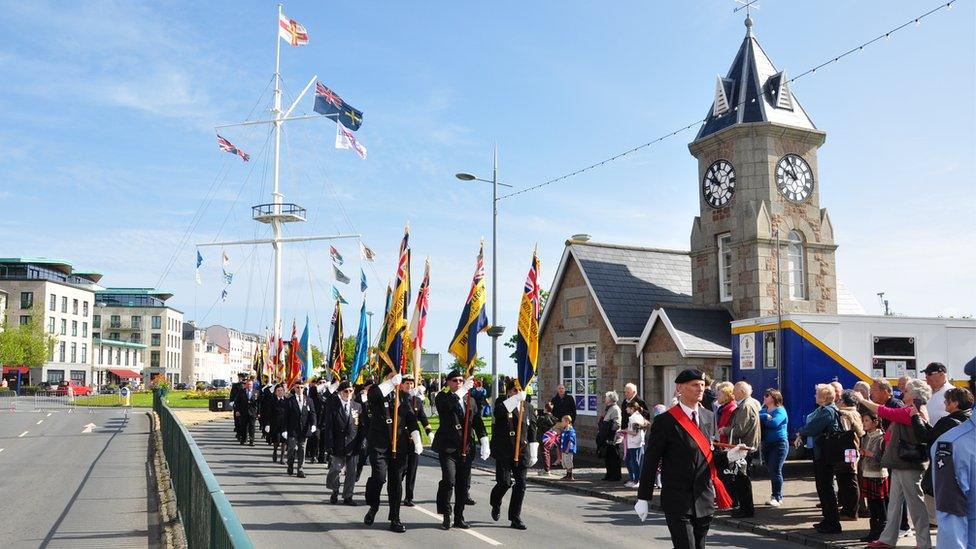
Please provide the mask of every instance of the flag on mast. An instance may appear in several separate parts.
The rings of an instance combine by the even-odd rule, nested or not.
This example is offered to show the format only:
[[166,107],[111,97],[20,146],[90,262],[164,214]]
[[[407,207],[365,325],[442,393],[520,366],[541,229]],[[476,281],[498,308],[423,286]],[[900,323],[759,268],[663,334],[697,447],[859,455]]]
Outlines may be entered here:
[[338,302],[345,304],[349,304],[348,303],[343,297],[337,288],[333,285],[332,288],[332,298]]
[[537,370],[537,366],[539,339],[539,321],[541,309],[541,290],[539,282],[540,270],[540,262],[536,251],[534,251],[527,277],[523,290],[519,311],[516,347],[517,381],[519,390],[525,390],[529,385],[534,377]]
[[345,357],[343,341],[343,332],[341,308],[341,302],[336,300],[336,307],[332,319],[330,332],[331,334],[328,353],[328,367],[332,375],[333,382],[339,380],[344,366]]
[[362,304],[360,313],[359,324],[356,337],[356,344],[353,359],[350,370],[349,380],[354,383],[359,383],[359,379],[360,374],[368,360],[368,350],[369,344],[368,337],[368,323],[366,309],[366,303],[364,297]]
[[415,380],[420,380],[422,348],[423,344],[423,339],[427,318],[429,303],[429,277],[430,265],[429,260],[426,260],[423,278],[419,289],[418,296],[412,319],[410,324],[409,333],[411,337],[412,351],[412,372]]
[[349,284],[352,280],[347,276],[340,270],[339,270],[337,266],[333,265],[334,277],[336,281],[345,284]]
[[196,252],[196,267],[195,278],[197,285],[201,285],[202,281],[200,273],[200,268],[203,262],[203,256],[198,249]]
[[234,145],[227,139],[217,134],[217,142],[218,146],[222,151],[231,153],[240,156],[244,162],[249,161],[250,155],[245,152]]
[[344,261],[342,256],[339,252],[335,247],[330,245],[330,255],[334,265],[339,266],[343,265]]
[[375,252],[367,246],[361,241],[360,242],[361,259],[365,261],[373,262],[376,256]]
[[467,377],[472,375],[477,355],[477,333],[488,329],[488,320],[485,307],[486,303],[485,272],[483,255],[484,245],[482,241],[476,263],[476,269],[474,274],[470,291],[460,317],[456,331],[449,347],[449,352],[455,356],[461,364],[465,365]]
[[306,324],[300,339],[299,344],[298,356],[301,362],[302,378],[309,379],[312,375],[313,369],[312,356],[310,352],[309,339],[309,320],[307,315],[306,318]]
[[342,122],[337,122],[337,131],[335,145],[335,149],[351,149],[355,151],[361,159],[367,159],[367,148],[361,143],[357,139],[354,133],[343,125]]
[[351,131],[355,131],[359,129],[363,121],[363,113],[347,103],[333,91],[320,82],[316,82],[316,88],[315,99],[313,108],[314,112],[318,113],[338,122]]
[[308,44],[309,38],[307,31],[304,26],[293,19],[288,18],[283,12],[279,12],[279,37],[284,40],[292,46],[296,47]]
[[366,292],[367,288],[368,288],[367,279],[364,271],[361,266],[360,273],[360,282],[361,292]]
[[410,285],[409,276],[410,266],[409,227],[406,227],[400,248],[396,276],[389,303],[389,307],[384,320],[384,336],[379,343],[379,357],[389,370],[402,371],[404,353],[404,336],[407,329],[407,309],[409,305],[409,292]]

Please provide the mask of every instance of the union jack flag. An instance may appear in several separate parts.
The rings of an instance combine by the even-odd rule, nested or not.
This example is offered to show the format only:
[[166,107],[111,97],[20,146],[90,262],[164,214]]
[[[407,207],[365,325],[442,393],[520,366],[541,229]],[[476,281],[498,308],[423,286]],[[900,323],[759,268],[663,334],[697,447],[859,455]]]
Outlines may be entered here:
[[428,260],[425,264],[424,275],[419,290],[416,306],[410,326],[409,333],[412,339],[412,355],[413,373],[416,380],[420,374],[423,342],[429,303],[429,280],[430,264]]
[[545,448],[550,448],[555,445],[559,438],[559,434],[554,430],[548,430],[543,434],[542,439],[543,444]]
[[246,153],[218,134],[216,137],[218,146],[221,150],[227,152],[240,156],[244,162],[249,161],[250,155]]
[[341,98],[330,89],[322,84],[321,82],[316,82],[316,96],[322,97],[326,101],[333,105],[337,108],[341,109],[345,103]]

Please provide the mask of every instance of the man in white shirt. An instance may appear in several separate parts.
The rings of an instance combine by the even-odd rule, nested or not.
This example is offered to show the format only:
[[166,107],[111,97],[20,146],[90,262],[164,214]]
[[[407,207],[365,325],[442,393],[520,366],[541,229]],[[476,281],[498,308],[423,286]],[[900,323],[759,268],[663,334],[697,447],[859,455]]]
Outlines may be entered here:
[[940,419],[948,414],[945,407],[945,392],[952,387],[947,378],[947,370],[946,366],[938,362],[932,362],[924,369],[925,379],[926,382],[932,390],[932,396],[927,403],[926,407],[929,414],[929,421],[930,425],[935,425]]

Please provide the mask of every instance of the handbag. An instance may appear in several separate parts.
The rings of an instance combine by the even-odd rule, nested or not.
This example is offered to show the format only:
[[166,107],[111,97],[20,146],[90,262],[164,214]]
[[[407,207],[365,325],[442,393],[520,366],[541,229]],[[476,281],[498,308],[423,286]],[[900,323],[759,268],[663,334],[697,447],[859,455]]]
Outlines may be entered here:
[[928,460],[928,449],[926,444],[922,443],[914,443],[902,438],[898,440],[898,444],[896,449],[898,458],[903,461],[911,463],[922,463]]

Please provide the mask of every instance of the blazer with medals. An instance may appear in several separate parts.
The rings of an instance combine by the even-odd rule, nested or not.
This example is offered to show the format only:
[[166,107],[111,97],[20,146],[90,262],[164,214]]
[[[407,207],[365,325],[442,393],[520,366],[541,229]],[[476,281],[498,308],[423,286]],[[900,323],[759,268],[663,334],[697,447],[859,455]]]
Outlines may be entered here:
[[[656,473],[660,465],[662,486],[660,505],[665,514],[685,515],[692,514],[697,517],[713,515],[715,508],[715,488],[712,484],[710,469],[704,455],[694,440],[668,411],[655,416],[647,438],[637,499],[651,501],[653,494]],[[700,429],[707,440],[711,441],[715,431],[713,413],[698,406]],[[713,451],[713,459],[718,472],[728,466],[725,451]],[[677,403],[679,413],[686,413]]]
[[501,459],[514,460],[515,444],[518,431],[518,425],[521,418],[522,422],[520,437],[520,461],[527,465],[530,459],[529,442],[536,442],[536,424],[532,419],[534,415],[532,404],[524,404],[522,418],[519,417],[519,407],[514,408],[510,413],[504,405],[506,397],[501,396],[496,399],[493,409],[493,429],[491,443],[491,455],[497,460]]
[[487,431],[474,397],[470,395],[465,396],[464,406],[455,391],[443,391],[436,394],[435,405],[440,422],[434,438],[432,449],[440,453],[455,453],[460,451],[463,444],[465,415],[465,410],[470,406],[470,423],[468,437],[468,448],[467,455],[476,456],[474,448],[476,443],[483,437],[487,436]]
[[362,447],[362,438],[365,431],[362,424],[363,406],[351,398],[348,404],[348,413],[341,398],[336,397],[328,399],[323,430],[325,437],[326,450],[332,455],[342,457],[359,454]]
[[297,395],[293,395],[287,399],[285,431],[292,437],[303,440],[313,433],[310,432],[312,426],[316,425],[316,418],[314,409],[307,395],[303,395],[302,405],[300,407]]
[[245,388],[241,388],[235,395],[234,406],[234,411],[240,414],[240,418],[253,418],[257,416],[258,408],[259,391],[252,388],[250,396],[248,396],[248,392]]
[[[369,388],[367,395],[367,406],[370,417],[367,433],[367,444],[378,451],[389,451],[392,445],[395,392],[400,388],[396,388],[384,397],[378,383]],[[409,395],[400,390],[397,420],[397,452],[403,455],[414,451],[413,443],[410,439],[411,432],[418,431],[417,420],[409,404]]]

